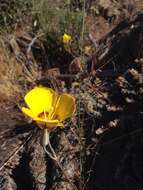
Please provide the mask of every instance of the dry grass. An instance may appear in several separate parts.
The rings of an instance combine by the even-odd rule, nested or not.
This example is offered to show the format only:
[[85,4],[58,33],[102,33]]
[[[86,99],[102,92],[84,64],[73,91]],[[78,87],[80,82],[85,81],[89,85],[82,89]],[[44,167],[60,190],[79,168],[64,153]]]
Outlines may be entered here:
[[[19,35],[22,36],[22,33],[18,35],[15,30],[13,35],[4,34],[0,36],[0,103],[5,102],[10,103],[8,102],[18,103],[21,98],[27,89],[32,85],[32,86],[36,84],[35,81],[36,81],[41,78],[41,69],[38,65],[38,64],[33,55],[31,49],[31,45],[29,45],[34,43],[34,39],[31,38],[31,41],[29,41],[29,44],[24,53],[22,51],[15,40]],[[12,42],[11,38],[12,38],[14,42]],[[9,50],[12,49],[12,52]],[[7,38],[5,37],[8,36]]]
[[4,102],[8,103],[13,102],[17,102],[19,99],[22,93],[22,86],[19,84],[20,78],[23,74],[22,75],[23,70],[22,65],[19,64],[10,54],[7,47],[6,46],[2,37],[1,35],[0,38],[0,103]]

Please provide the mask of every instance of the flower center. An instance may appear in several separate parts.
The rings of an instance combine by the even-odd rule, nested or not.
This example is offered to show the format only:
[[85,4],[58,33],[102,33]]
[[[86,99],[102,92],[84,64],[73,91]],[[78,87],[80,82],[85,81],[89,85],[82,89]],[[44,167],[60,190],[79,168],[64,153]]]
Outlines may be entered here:
[[42,119],[47,119],[49,114],[48,112],[42,112],[37,116]]
[[51,118],[55,120],[56,118],[58,120],[59,119],[59,115],[56,114]]

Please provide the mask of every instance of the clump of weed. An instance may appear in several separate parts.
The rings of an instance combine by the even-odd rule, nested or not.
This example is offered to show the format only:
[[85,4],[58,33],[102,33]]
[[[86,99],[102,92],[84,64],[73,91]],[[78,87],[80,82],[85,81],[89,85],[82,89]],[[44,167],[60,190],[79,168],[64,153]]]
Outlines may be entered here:
[[[51,1],[53,0],[45,0],[37,1],[39,0],[34,0],[33,7],[33,13],[35,17],[35,22],[40,29],[45,33],[53,38],[57,41],[62,44],[63,43],[62,38],[64,34],[65,33],[71,36],[72,38],[71,42],[68,46],[64,47],[70,52],[72,48],[72,51],[76,51],[75,54],[80,54],[80,49],[83,39],[82,40],[83,34],[82,36],[83,27],[83,23],[86,15],[86,11],[84,1],[78,1],[78,3],[73,0],[69,1],[65,0],[58,1],[60,0]],[[84,27],[84,35],[87,31],[86,25],[85,24]]]
[[22,91],[22,87],[19,83],[20,77],[22,77],[23,73],[23,70],[22,65],[21,65],[11,56],[10,55],[8,49],[5,44],[3,39],[0,35],[0,100],[1,104],[3,102],[9,103],[16,102],[19,100],[23,90]]
[[0,30],[4,29],[3,28],[7,29],[11,28],[13,25],[18,24],[24,22],[24,19],[26,15],[30,14],[30,9],[32,1],[26,0],[5,0],[0,2],[0,27],[1,25]]

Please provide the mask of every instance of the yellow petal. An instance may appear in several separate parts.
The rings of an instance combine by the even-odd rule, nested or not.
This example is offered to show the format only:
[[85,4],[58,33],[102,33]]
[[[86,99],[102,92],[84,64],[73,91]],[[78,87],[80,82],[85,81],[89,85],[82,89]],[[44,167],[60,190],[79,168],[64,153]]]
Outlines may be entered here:
[[32,118],[33,120],[35,117],[35,116],[31,110],[27,108],[23,107],[22,106],[22,110],[21,108],[22,112],[23,112],[28,116]]
[[57,119],[61,122],[66,119],[70,117],[71,117],[75,110],[75,98],[73,96],[66,94],[62,94],[59,98],[57,102],[53,116],[53,119]]
[[47,120],[47,121],[39,119],[36,119],[36,122],[40,128],[45,128],[45,127],[49,128],[50,127],[63,127],[63,124],[57,120]]
[[52,127],[63,127],[64,125],[60,122],[56,123],[46,123],[47,128]]
[[56,92],[49,88],[43,87],[35,87],[35,88],[28,92],[25,97],[24,99],[28,106],[30,108],[34,115],[39,116],[37,115],[43,112],[50,112],[51,109],[53,105],[54,100],[55,102]]
[[59,120],[50,120],[44,119],[38,117],[34,118],[35,121],[40,122],[41,122],[49,124],[55,124],[59,123]]
[[91,46],[85,46],[84,51],[85,54],[90,55],[91,53]]
[[72,40],[71,36],[65,33],[64,32],[63,39],[63,43],[65,44],[69,44],[67,43],[71,42],[71,38]]

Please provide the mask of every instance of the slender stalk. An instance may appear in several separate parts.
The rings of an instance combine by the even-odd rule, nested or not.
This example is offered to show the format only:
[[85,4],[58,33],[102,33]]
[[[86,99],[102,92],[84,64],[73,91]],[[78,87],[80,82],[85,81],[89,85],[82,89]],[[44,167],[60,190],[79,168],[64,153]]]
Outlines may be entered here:
[[46,127],[45,129],[43,129],[42,142],[42,146],[45,147],[49,144],[49,133]]
[[[74,185],[67,175],[63,169],[63,168],[60,163],[55,151],[54,150],[50,142],[49,133],[47,129],[43,129],[43,133],[42,142],[43,148],[44,150],[52,160],[56,161],[56,163],[60,169],[67,180],[73,188],[74,190],[78,190],[76,186]],[[49,147],[51,152],[48,151],[46,147],[48,146]]]
[[83,3],[83,14],[82,12],[83,16],[82,25],[81,38],[81,56],[83,60],[83,47],[84,43],[83,45],[84,41],[84,36],[85,28],[85,24],[86,10],[86,0],[84,0]]

